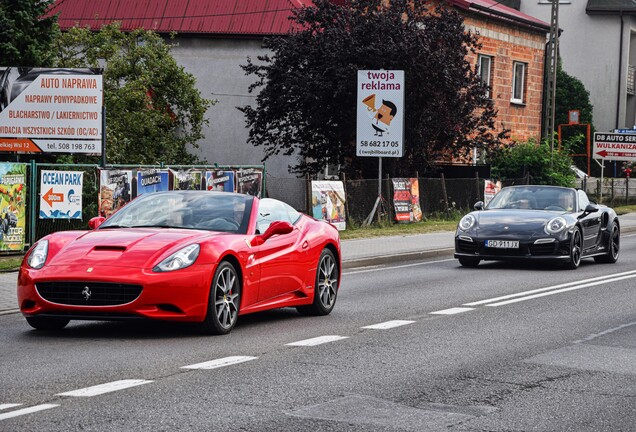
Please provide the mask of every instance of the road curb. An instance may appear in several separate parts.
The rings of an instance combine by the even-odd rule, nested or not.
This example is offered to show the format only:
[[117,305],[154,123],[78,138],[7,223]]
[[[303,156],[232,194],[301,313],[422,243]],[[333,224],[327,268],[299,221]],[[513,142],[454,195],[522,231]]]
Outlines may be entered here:
[[452,256],[454,252],[454,247],[452,248],[445,248],[432,250],[409,252],[397,254],[372,257],[355,259],[356,260],[347,260],[342,262],[343,269],[348,269],[371,266],[394,263],[396,262],[417,260],[442,256]]

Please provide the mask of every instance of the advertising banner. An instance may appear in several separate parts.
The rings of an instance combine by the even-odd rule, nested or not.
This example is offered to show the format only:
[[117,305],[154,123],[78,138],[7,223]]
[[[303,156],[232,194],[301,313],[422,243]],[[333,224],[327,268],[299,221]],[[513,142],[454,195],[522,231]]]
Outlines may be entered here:
[[101,154],[103,87],[102,76],[89,69],[57,69],[10,67],[0,73],[0,151],[38,153],[60,153]]
[[42,170],[40,184],[40,204],[39,219],[82,219],[82,211],[83,172],[65,171],[56,171]]
[[173,171],[174,184],[173,187],[174,190],[202,190],[202,185],[203,175],[202,171],[198,170],[180,170],[176,171]]
[[490,180],[485,180],[484,191],[484,206],[488,204],[493,197],[501,190],[502,186],[500,181],[495,182]]
[[0,162],[0,251],[21,251],[24,249],[25,237],[26,215],[26,164],[4,162]]
[[237,192],[254,196],[261,198],[261,188],[262,184],[263,172],[261,169],[253,168],[249,168],[245,169],[240,169],[236,171],[237,185]]
[[417,178],[394,178],[392,180],[394,193],[393,198],[395,214],[395,221],[402,222],[408,223],[413,222],[420,222],[422,219],[422,213],[419,200],[419,183]]
[[403,153],[404,95],[404,71],[398,70],[358,70],[356,153],[358,156],[385,157],[401,157]]
[[346,230],[346,216],[345,205],[346,199],[344,189],[343,181],[311,181],[312,191],[312,214],[314,218],[325,220],[333,224],[339,230]]
[[216,170],[214,171],[206,171],[205,175],[206,183],[206,189],[212,191],[216,191],[235,192],[235,175],[234,171],[230,170]]
[[145,193],[149,193],[163,191],[168,191],[170,186],[170,174],[169,170],[162,170],[151,169],[147,170],[142,170],[137,172],[137,192],[136,196],[140,196]]
[[99,205],[99,216],[108,217],[132,199],[131,189],[132,181],[132,171],[112,170],[100,170],[100,180],[99,197],[98,201]]

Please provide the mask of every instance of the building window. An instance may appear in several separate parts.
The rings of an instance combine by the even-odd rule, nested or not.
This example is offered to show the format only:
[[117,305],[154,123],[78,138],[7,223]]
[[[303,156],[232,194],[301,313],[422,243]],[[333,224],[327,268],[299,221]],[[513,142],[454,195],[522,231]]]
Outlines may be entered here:
[[525,63],[517,62],[513,62],[513,75],[512,94],[511,103],[522,104],[524,103],[525,82],[526,76],[526,69],[527,65]]
[[488,86],[488,89],[486,93],[486,97],[490,97],[491,75],[492,61],[492,57],[484,55],[479,55],[478,58],[477,72],[481,79],[484,84]]

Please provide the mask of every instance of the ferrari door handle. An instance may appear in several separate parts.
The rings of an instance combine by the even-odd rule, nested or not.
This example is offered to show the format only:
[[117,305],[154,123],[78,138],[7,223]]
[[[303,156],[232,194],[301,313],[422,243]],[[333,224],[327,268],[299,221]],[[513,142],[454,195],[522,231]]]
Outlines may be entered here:
[[307,249],[309,246],[309,244],[307,240],[305,240],[302,244],[302,248],[305,249]]

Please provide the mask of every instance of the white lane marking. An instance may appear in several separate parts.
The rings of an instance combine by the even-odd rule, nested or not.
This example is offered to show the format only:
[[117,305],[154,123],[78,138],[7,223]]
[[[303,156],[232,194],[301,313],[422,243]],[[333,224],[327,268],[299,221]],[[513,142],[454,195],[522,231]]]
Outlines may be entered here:
[[557,289],[590,282],[626,275],[632,275],[636,273],[636,270],[626,272],[603,276],[571,282],[561,284],[543,288],[507,295],[474,302],[462,304],[465,306],[477,306],[509,299],[517,297],[522,297],[534,294]]
[[433,264],[438,263],[452,261],[457,261],[453,258],[451,259],[447,259],[431,261],[400,265],[392,266],[375,266],[372,268],[368,268],[360,270],[351,271],[347,271],[343,272],[343,275],[347,275],[363,273],[383,270],[404,268],[416,266]]
[[3,420],[20,416],[36,412],[53,408],[60,406],[56,404],[43,404],[31,407],[18,410],[0,414],[0,421]]
[[257,359],[257,357],[245,356],[232,356],[205,362],[195,364],[181,367],[181,369],[201,369],[208,370],[245,362]]
[[314,346],[322,344],[349,338],[344,336],[330,335],[326,335],[328,336],[324,336],[303,340],[287,344],[285,345],[292,346]]
[[8,403],[6,404],[0,404],[0,412],[1,410],[5,410],[7,409],[16,407],[21,405],[23,404]]
[[131,379],[127,380],[120,380],[108,383],[93,386],[85,388],[62,393],[56,394],[58,396],[89,397],[95,396],[115,391],[121,390],[140,385],[152,383],[154,381],[135,379]]
[[416,321],[402,320],[391,320],[393,321],[389,321],[372,325],[362,327],[360,328],[367,329],[381,329],[379,330],[389,329],[401,326],[410,324],[415,322]]
[[474,310],[474,308],[464,307],[454,307],[456,308],[452,308],[438,311],[434,312],[430,312],[430,314],[439,315],[452,315]]
[[573,343],[575,344],[587,342],[606,335],[623,329],[624,328],[636,325],[636,322],[632,322],[630,323],[624,324],[614,328],[609,329],[599,333],[593,334],[590,335],[582,339],[574,341]]
[[505,301],[500,302],[496,303],[487,304],[486,306],[493,307],[497,307],[519,302],[547,296],[581,289],[604,284],[632,278],[636,278],[636,275],[627,275],[629,276],[624,276],[580,285],[574,286],[569,288],[565,288],[553,291],[545,292],[528,296]]

